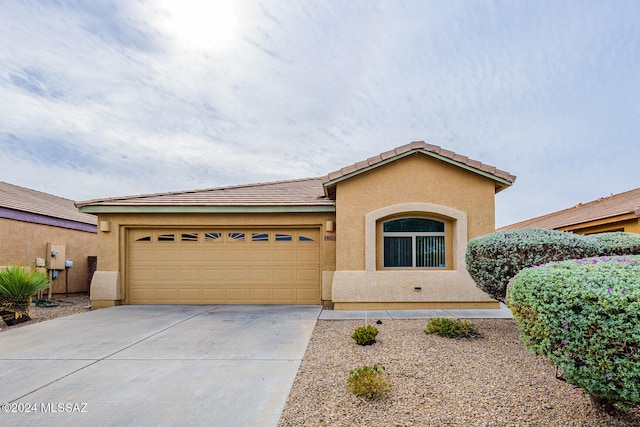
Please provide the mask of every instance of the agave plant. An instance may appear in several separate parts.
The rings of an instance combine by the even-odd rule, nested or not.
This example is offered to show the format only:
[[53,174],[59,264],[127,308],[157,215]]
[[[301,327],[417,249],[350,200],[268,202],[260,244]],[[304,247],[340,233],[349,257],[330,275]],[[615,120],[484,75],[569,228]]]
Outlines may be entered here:
[[10,311],[15,313],[15,319],[24,315],[28,316],[28,312],[32,295],[49,286],[49,281],[46,274],[33,271],[27,268],[18,266],[12,266],[0,270],[0,310]]

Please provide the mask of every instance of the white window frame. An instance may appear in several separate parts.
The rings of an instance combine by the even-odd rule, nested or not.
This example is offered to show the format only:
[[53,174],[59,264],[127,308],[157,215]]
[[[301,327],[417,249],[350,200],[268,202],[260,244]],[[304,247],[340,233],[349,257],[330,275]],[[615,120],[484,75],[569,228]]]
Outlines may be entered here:
[[[451,270],[455,272],[466,271],[465,264],[465,252],[467,244],[468,228],[468,220],[465,212],[446,206],[430,203],[401,203],[380,208],[365,214],[365,271],[374,272],[378,270],[377,264],[378,256],[378,224],[391,216],[423,213],[427,216],[434,214],[446,219],[447,223],[451,223],[452,231],[447,238],[448,248],[453,258],[452,263],[448,263],[447,271]],[[443,271],[442,268],[430,271]]]
[[[382,258],[383,268],[388,268],[392,269],[401,268],[436,269],[446,269],[447,265],[446,258],[446,251],[447,243],[446,232],[384,232],[384,225],[389,222],[404,219],[414,218],[425,219],[442,223],[446,231],[446,222],[437,219],[411,216],[408,217],[396,218],[386,220],[382,222]],[[386,266],[384,263],[384,251],[385,237],[411,237],[411,246],[412,266]],[[444,237],[443,260],[442,266],[417,267],[417,237]]]

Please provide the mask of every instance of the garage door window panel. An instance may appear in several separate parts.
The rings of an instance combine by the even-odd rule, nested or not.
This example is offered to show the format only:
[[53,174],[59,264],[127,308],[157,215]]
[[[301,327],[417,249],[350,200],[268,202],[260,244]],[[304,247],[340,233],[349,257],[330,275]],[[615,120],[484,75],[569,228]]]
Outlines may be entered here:
[[252,242],[268,242],[269,240],[269,234],[267,233],[252,233]]
[[181,241],[184,242],[197,242],[199,241],[199,237],[198,233],[182,233],[181,236]]
[[175,236],[172,232],[171,234],[159,234],[157,238],[158,240],[158,242],[174,242],[175,240]]
[[229,241],[236,242],[244,242],[245,240],[245,233],[243,232],[229,232],[228,235]]
[[220,232],[207,232],[204,234],[205,242],[221,242],[223,234]]

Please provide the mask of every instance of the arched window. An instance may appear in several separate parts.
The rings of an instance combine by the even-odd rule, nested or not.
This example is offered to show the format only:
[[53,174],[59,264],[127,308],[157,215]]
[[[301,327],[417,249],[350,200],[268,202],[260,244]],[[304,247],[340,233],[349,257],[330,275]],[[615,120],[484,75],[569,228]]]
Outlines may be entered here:
[[383,223],[383,267],[445,268],[446,261],[445,240],[445,223],[437,220],[422,218],[401,218],[387,221]]

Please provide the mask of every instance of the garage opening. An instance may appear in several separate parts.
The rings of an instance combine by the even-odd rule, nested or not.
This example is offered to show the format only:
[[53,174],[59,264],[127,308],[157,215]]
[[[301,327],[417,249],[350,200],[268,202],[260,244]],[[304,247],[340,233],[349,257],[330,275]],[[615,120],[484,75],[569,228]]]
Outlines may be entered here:
[[320,304],[320,229],[252,229],[234,228],[222,229],[213,227],[198,229],[132,229],[128,230],[127,300],[129,304]]

